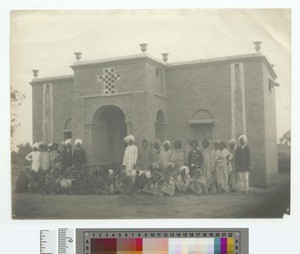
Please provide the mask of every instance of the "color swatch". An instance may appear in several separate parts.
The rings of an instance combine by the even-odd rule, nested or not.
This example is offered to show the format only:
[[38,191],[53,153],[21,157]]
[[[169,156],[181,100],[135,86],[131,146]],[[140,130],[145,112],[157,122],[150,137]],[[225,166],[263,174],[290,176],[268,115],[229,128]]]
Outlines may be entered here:
[[234,254],[234,238],[97,238],[95,239],[91,239],[91,254]]

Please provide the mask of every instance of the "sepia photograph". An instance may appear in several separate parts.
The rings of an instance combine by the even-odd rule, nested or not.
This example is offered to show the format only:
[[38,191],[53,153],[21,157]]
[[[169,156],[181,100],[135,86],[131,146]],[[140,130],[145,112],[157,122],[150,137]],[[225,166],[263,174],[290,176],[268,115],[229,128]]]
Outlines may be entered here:
[[17,220],[32,219],[87,219],[240,218],[281,218],[292,213],[290,205],[291,95],[291,9],[203,9],[117,10],[66,10],[12,11],[10,42],[11,156],[12,218]]

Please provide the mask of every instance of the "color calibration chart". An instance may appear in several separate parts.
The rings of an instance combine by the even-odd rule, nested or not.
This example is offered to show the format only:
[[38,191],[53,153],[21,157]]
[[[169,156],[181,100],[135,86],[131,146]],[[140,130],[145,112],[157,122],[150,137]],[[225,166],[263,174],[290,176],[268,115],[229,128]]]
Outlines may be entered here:
[[109,229],[105,230],[95,229],[76,229],[76,253],[81,254],[199,254],[248,254],[248,229],[167,229]]

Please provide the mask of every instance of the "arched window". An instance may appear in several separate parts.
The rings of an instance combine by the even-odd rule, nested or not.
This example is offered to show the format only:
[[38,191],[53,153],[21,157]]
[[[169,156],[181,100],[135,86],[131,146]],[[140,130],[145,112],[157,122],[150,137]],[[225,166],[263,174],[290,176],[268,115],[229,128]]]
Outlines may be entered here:
[[72,131],[71,133],[72,127],[72,118],[68,118],[70,119],[67,119],[65,123],[63,133],[64,137],[64,141],[65,140],[72,138]]
[[206,139],[207,140],[212,141],[213,137],[213,128],[214,120],[212,114],[208,111],[204,109],[203,109],[196,111],[189,120],[189,124],[191,125],[192,133],[194,138],[201,142]]
[[167,137],[167,127],[164,114],[161,110],[159,110],[156,115],[155,130],[155,137],[158,139],[162,141],[166,139]]

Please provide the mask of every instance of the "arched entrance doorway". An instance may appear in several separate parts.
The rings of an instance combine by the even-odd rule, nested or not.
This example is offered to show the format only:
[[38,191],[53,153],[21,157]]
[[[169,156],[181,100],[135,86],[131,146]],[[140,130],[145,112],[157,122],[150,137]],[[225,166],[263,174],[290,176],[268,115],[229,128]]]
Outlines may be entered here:
[[94,153],[97,163],[106,164],[116,162],[122,162],[125,146],[124,142],[124,138],[127,134],[126,122],[125,121],[125,116],[123,112],[119,107],[115,106],[103,106],[96,111],[93,117],[93,123],[94,127],[92,133],[92,138],[91,142],[93,150],[92,152]]
[[163,142],[167,137],[167,125],[165,119],[164,113],[160,110],[159,110],[156,115],[155,132],[155,137]]

